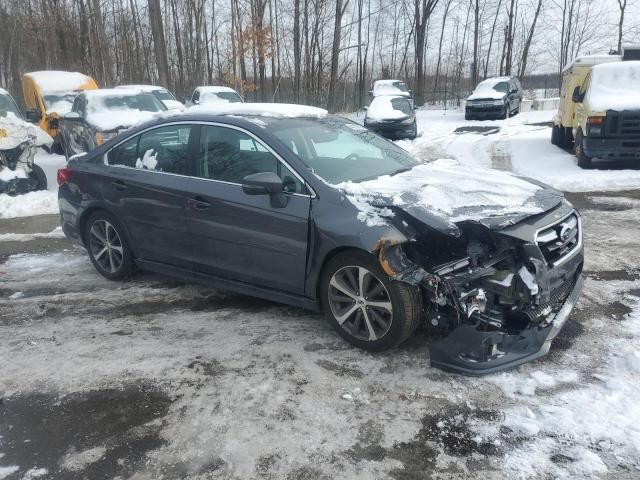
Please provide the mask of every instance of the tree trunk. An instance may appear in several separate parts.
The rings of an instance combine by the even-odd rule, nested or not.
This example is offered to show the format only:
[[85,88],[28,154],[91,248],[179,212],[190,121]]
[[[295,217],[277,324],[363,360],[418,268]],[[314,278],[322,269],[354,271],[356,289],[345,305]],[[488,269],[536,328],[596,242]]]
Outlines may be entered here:
[[518,75],[521,79],[526,74],[526,70],[529,52],[536,26],[537,21],[542,7],[543,0],[538,0],[538,3],[526,41],[523,49],[522,60],[520,65],[520,69]]
[[348,0],[336,0],[336,9],[331,60],[331,64],[329,88],[327,102],[327,109],[331,112],[335,112],[336,108],[336,86],[338,78],[338,66],[341,41],[341,29],[342,17],[348,4]]

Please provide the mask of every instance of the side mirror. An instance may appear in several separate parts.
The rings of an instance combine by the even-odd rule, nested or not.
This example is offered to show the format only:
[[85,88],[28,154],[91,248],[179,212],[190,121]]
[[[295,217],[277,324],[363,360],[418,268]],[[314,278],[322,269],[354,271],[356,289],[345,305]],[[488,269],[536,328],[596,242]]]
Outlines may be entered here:
[[32,123],[36,123],[40,121],[41,117],[40,112],[36,109],[26,109],[25,111],[25,115],[28,121]]
[[365,112],[366,111],[368,110],[368,106],[364,106],[363,108]]
[[250,175],[243,178],[242,188],[245,194],[250,195],[269,195],[271,200],[271,206],[275,208],[283,208],[287,203],[287,198],[284,194],[284,186],[282,181],[279,176],[272,172],[262,172]]
[[572,96],[572,101],[576,103],[580,103],[583,101],[584,95],[580,93],[580,86],[576,86],[574,90]]

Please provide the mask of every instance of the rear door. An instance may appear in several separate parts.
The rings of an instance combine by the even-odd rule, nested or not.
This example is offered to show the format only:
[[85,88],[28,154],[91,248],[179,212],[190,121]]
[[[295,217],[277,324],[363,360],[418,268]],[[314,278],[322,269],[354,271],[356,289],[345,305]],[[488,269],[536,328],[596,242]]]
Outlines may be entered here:
[[[243,130],[221,125],[202,125],[196,162],[197,178],[190,178],[188,188],[192,195],[190,210],[189,236],[193,243],[194,269],[205,273],[291,293],[303,294],[305,284],[309,215],[311,198],[301,178],[254,136]],[[274,172],[283,179],[287,199],[285,207],[273,207],[269,195],[247,195],[242,191],[242,180],[245,176],[261,172]]]
[[198,127],[189,124],[179,123],[154,128],[134,137],[115,147],[106,156],[108,173],[103,186],[104,197],[112,209],[125,225],[133,243],[136,256],[143,259],[185,268],[191,268],[190,246],[187,234],[187,208],[190,195],[186,190],[190,171],[190,159],[197,144]]

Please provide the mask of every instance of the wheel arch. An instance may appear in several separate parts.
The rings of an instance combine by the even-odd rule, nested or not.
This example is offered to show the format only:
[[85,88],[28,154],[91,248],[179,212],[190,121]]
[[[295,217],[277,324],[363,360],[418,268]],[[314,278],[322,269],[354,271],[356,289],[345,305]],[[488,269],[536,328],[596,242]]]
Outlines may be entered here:
[[87,248],[85,236],[85,229],[88,219],[97,212],[103,211],[115,217],[118,221],[123,230],[123,232],[135,257],[136,257],[136,250],[135,246],[131,240],[131,237],[125,223],[109,208],[102,204],[95,204],[85,209],[81,214],[78,220],[78,226],[83,245]]

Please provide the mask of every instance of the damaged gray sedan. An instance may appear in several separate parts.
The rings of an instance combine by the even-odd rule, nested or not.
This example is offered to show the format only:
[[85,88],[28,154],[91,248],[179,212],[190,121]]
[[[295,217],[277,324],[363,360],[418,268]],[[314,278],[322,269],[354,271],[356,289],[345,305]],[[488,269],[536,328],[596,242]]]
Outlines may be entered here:
[[59,198],[65,234],[85,246],[96,269],[107,278],[119,281],[141,268],[323,312],[339,334],[355,346],[374,351],[389,349],[408,339],[422,321],[442,334],[430,345],[431,365],[471,375],[490,373],[544,356],[571,312],[582,287],[583,246],[580,214],[558,192],[537,182],[494,171],[460,165],[449,159],[421,165],[403,150],[357,124],[310,107],[259,104],[238,106],[218,106],[218,111],[196,110],[148,123],[110,141],[59,171]]

